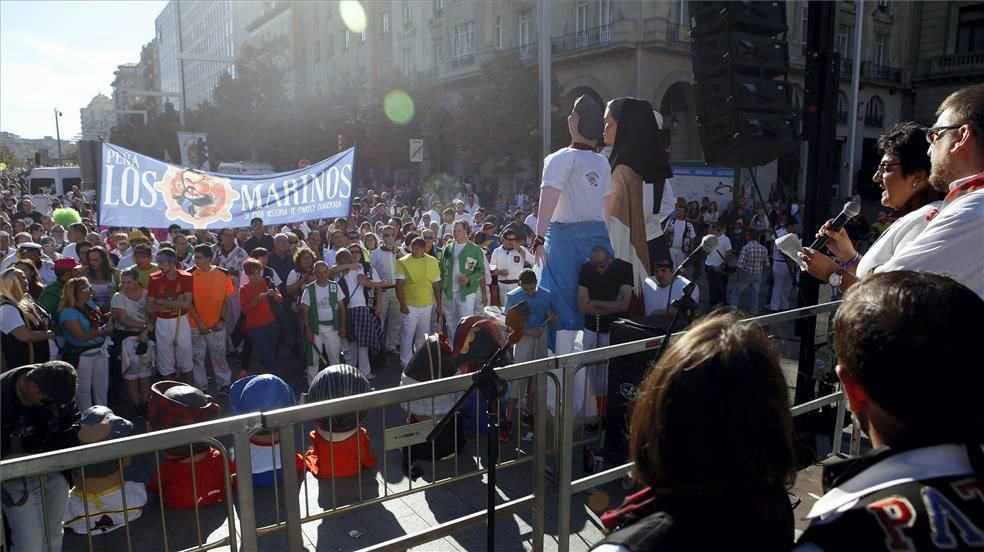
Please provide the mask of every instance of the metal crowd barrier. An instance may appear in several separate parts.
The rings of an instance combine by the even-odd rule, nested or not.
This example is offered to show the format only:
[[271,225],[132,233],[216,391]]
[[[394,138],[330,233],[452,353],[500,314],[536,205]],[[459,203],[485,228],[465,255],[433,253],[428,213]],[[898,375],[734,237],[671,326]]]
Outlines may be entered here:
[[[438,475],[437,461],[431,461],[430,482],[415,485],[411,478],[401,477],[398,483],[389,483],[391,447],[383,440],[382,465],[355,476],[358,499],[339,505],[335,486],[351,482],[330,480],[331,505],[312,510],[309,488],[312,478],[304,470],[302,482],[294,469],[296,452],[304,452],[305,446],[298,447],[297,433],[316,419],[374,410],[384,433],[395,428],[406,428],[405,436],[426,434],[432,422],[408,426],[402,416],[389,428],[386,409],[414,401],[432,399],[462,392],[472,384],[469,374],[268,412],[240,416],[0,462],[0,482],[78,468],[91,464],[160,451],[206,441],[226,454],[218,438],[231,436],[236,452],[238,517],[231,493],[227,493],[228,536],[204,543],[196,506],[197,545],[184,551],[203,551],[226,545],[232,550],[258,551],[258,538],[284,531],[288,550],[304,550],[302,525],[480,476],[488,472],[488,465],[460,473],[457,458],[470,452],[455,445],[454,473]],[[521,424],[516,423],[516,440],[505,444],[512,456],[500,457],[499,468],[506,469],[533,462],[533,493],[497,505],[497,517],[532,510],[532,547],[535,552],[544,550],[548,454],[553,454],[558,492],[558,550],[570,549],[571,499],[576,493],[628,476],[633,464],[626,464],[574,480],[571,454],[576,446],[593,442],[596,437],[575,442],[574,380],[579,369],[611,359],[650,350],[663,340],[659,337],[507,366],[496,371],[504,380],[522,382],[534,377],[536,391],[533,403],[528,405],[534,416],[532,453],[523,448]],[[275,522],[258,527],[256,502],[251,474],[250,437],[261,430],[279,434],[281,478],[274,486]],[[484,509],[365,549],[375,551],[402,550],[448,536],[464,528],[484,524]],[[840,303],[836,302],[743,320],[765,326],[833,312]],[[839,451],[840,433],[845,413],[843,395],[839,392],[793,407],[794,417],[836,403],[835,451]],[[378,490],[378,475],[382,474],[382,496],[365,497],[362,477],[371,477]],[[554,382],[558,394],[553,417],[547,407],[548,380]],[[484,459],[476,416],[474,458]],[[164,504],[160,502],[164,549],[169,551]],[[129,523],[125,524],[128,550],[133,550]],[[359,431],[370,420],[356,420]],[[552,438],[548,430],[548,416],[552,419]],[[89,550],[94,550],[89,533]],[[227,492],[232,483],[226,478]]]

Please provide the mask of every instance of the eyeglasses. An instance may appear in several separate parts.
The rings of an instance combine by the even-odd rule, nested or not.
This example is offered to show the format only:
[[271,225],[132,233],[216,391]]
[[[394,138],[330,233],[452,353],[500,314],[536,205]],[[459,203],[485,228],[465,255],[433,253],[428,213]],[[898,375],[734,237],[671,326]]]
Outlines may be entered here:
[[947,131],[961,128],[964,125],[946,125],[948,126],[933,127],[925,129],[927,142],[931,145],[935,143],[942,134]]
[[887,172],[891,167],[900,166],[900,163],[885,163],[883,162],[878,165],[876,169],[876,173],[883,174]]
[[90,286],[82,286],[78,288],[78,291],[83,293],[90,292],[92,291],[92,287]]

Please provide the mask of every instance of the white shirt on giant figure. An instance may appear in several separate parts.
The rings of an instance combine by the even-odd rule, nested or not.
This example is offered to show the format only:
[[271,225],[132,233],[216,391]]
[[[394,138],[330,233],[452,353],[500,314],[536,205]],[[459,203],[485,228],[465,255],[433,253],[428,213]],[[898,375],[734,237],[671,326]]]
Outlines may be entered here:
[[608,160],[602,155],[589,151],[566,147],[550,155],[545,158],[541,187],[551,187],[562,191],[550,222],[566,223],[596,221],[604,222],[603,206],[612,192],[611,171]]

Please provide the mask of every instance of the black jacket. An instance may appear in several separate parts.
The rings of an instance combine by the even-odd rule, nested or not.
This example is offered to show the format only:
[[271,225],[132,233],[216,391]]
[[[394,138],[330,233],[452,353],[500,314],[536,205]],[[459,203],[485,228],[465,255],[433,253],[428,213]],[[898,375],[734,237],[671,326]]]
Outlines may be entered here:
[[2,425],[0,448],[3,458],[16,455],[46,452],[79,445],[77,432],[80,426],[80,412],[74,399],[66,403],[48,406],[26,406],[21,403],[16,392],[17,381],[34,366],[28,365],[9,370],[0,375],[0,425]]

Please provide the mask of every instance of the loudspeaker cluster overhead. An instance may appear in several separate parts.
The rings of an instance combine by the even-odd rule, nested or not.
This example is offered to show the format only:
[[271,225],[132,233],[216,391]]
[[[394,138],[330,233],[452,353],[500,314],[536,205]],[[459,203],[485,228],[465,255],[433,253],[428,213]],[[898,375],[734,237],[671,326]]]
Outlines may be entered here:
[[792,88],[785,78],[789,70],[788,44],[785,39],[786,26],[786,8],[783,2],[720,2],[690,1],[689,6],[691,17],[691,38],[698,126],[706,164],[741,168],[763,165],[783,155],[798,152],[799,142],[796,133],[796,115],[793,109]]

